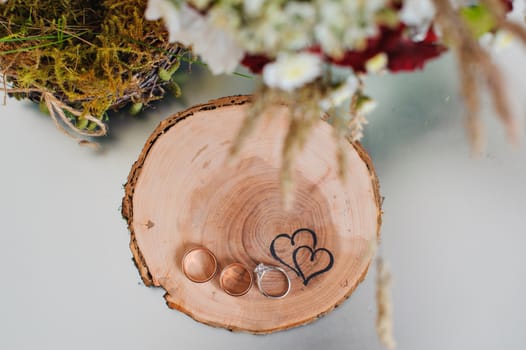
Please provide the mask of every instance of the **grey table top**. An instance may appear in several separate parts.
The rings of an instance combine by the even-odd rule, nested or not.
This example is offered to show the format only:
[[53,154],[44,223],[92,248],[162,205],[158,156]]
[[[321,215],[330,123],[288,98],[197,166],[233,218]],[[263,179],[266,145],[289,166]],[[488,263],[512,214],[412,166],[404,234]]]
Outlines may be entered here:
[[[228,348],[263,349],[380,349],[375,333],[374,268],[347,302],[333,312],[310,325],[266,336],[233,333],[199,324],[183,314],[166,308],[161,290],[144,287],[131,260],[128,231],[119,211],[126,176],[147,138],[161,119],[184,107],[178,102],[168,101],[137,119],[121,113],[111,125],[111,136],[104,140],[102,152],[80,147],[57,131],[52,122],[31,104],[8,99],[7,106],[0,106],[1,133],[0,210],[1,224],[0,253],[0,349],[224,349]],[[515,149],[506,142],[500,125],[493,120],[489,109],[483,113],[488,123],[488,152],[478,159],[471,158],[464,134],[452,59],[448,56],[431,64],[424,73],[369,79],[367,90],[381,102],[378,110],[371,116],[365,140],[377,167],[385,200],[382,251],[394,271],[394,328],[400,349],[526,349],[526,267],[524,218],[526,191],[526,150],[524,146]],[[186,87],[188,105],[205,101],[210,98],[251,91],[252,81],[237,77],[195,77]],[[518,114],[525,116],[521,96],[526,90],[519,73],[524,76],[525,68],[512,63],[525,59],[521,50],[512,48],[509,54],[499,56],[505,63]]]

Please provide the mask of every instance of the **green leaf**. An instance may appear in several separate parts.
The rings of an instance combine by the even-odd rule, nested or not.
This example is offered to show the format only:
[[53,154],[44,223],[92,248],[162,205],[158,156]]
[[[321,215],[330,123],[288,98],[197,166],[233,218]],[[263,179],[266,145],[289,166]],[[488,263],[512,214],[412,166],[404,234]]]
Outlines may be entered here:
[[171,81],[168,86],[169,89],[176,98],[179,98],[182,94],[182,90],[178,83],[174,81]]
[[95,130],[98,126],[98,124],[94,122],[90,121],[86,129],[90,131],[91,131]]
[[167,82],[171,80],[174,73],[179,69],[180,65],[180,61],[178,60],[177,59],[169,70],[163,69],[165,68],[160,68],[158,73],[159,77],[162,81]]
[[130,114],[133,115],[137,115],[141,111],[143,107],[143,103],[138,102],[133,104],[130,109]]
[[43,113],[49,115],[50,113],[48,108],[45,102],[44,101],[40,101],[39,106],[39,110]]
[[162,68],[160,68],[158,74],[160,79],[165,82],[170,81],[171,77],[171,74],[166,69]]
[[77,121],[76,123],[76,127],[79,129],[83,130],[87,128],[89,122],[90,121],[84,118],[80,117]]
[[486,33],[492,30],[496,27],[496,21],[494,16],[491,12],[486,6],[482,5],[476,5],[472,6],[466,7],[460,9],[460,13],[473,35],[477,38]]

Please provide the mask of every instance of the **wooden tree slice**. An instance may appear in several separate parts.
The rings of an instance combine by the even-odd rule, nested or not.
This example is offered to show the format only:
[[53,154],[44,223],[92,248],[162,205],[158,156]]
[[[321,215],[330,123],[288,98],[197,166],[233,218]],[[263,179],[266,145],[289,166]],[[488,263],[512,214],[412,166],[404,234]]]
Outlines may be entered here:
[[[238,96],[219,99],[174,115],[161,123],[147,142],[137,162],[132,167],[125,190],[122,212],[129,225],[133,256],[145,285],[163,287],[168,306],[181,311],[205,324],[256,333],[267,333],[308,323],[329,312],[348,297],[365,276],[378,238],[381,216],[378,182],[370,158],[358,143],[346,145],[349,180],[342,184],[337,174],[338,167],[335,158],[336,144],[333,139],[331,126],[321,121],[314,128],[304,150],[295,161],[294,174],[296,185],[294,206],[289,212],[282,207],[279,179],[283,141],[289,123],[286,106],[269,106],[234,162],[227,162],[229,150],[237,135],[251,97]],[[291,280],[291,292],[283,299],[268,299],[260,293],[255,282],[246,295],[234,297],[221,290],[219,281],[221,269],[234,261],[243,264],[252,272],[259,263],[283,267]],[[219,267],[216,275],[206,283],[193,283],[182,273],[182,256],[194,247],[205,247],[215,254]],[[286,280],[278,273],[269,273],[263,281],[266,289],[276,294],[286,286]]]

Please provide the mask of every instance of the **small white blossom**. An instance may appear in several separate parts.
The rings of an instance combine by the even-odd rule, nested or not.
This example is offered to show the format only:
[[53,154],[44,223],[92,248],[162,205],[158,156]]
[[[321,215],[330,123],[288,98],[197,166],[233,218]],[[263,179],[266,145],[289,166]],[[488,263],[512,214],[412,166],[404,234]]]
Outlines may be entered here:
[[212,0],[192,0],[188,2],[191,2],[196,8],[200,9],[204,9],[208,7],[210,5],[211,1]]
[[320,44],[323,51],[332,57],[341,57],[343,54],[343,46],[341,42],[335,33],[331,30],[329,26],[325,24],[320,24],[315,27],[315,35],[317,40]]
[[384,53],[379,53],[366,61],[365,66],[367,72],[372,73],[378,73],[382,71],[386,68],[388,61],[388,56]]
[[304,2],[292,1],[286,3],[284,10],[284,14],[288,20],[290,26],[280,34],[287,43],[287,48],[290,50],[297,50],[311,45],[312,41],[312,29],[316,21],[316,10],[312,4]]
[[316,11],[313,5],[309,3],[296,1],[291,1],[286,4],[284,11],[288,18],[292,21],[300,22],[300,23],[305,21],[309,22],[313,22],[316,17]]
[[514,39],[513,35],[509,32],[505,30],[499,30],[494,33],[484,33],[479,39],[479,44],[487,50],[491,51],[498,52],[507,47],[512,43]]
[[178,25],[179,27],[179,7],[175,4],[168,0],[149,0],[147,6],[145,13],[145,18],[148,20],[157,20],[162,18],[165,24],[166,25],[170,24],[170,29],[175,30]]
[[183,4],[177,6],[168,0],[149,0],[145,16],[149,20],[163,19],[169,33],[169,38],[170,42],[179,42],[184,45],[192,48],[193,52],[201,57],[213,74],[229,73],[233,72],[241,60],[244,54],[244,50],[239,47],[230,33],[216,26],[210,18],[210,16],[204,16],[187,5]]
[[357,111],[360,114],[365,115],[369,114],[376,109],[377,105],[377,101],[372,99],[368,97],[362,97],[362,98],[358,106]]
[[267,86],[284,90],[289,92],[306,84],[312,81],[321,75],[322,69],[322,61],[318,55],[307,53],[300,53],[296,54],[280,54],[275,62],[265,65],[263,72],[263,80]]
[[514,39],[513,34],[505,30],[498,30],[495,34],[494,45],[495,49],[500,50],[507,47],[512,43]]
[[405,0],[403,4],[402,10],[400,12],[400,18],[405,24],[415,26],[419,26],[423,24],[428,23],[434,18],[435,14],[435,8],[433,4],[432,0]]
[[246,14],[249,16],[255,17],[259,15],[261,11],[263,4],[266,0],[245,0],[243,3],[243,8]]
[[342,55],[344,51],[349,50],[362,49],[365,43],[367,38],[377,34],[378,28],[375,19],[376,13],[386,5],[386,0],[370,0],[366,1],[348,0],[315,0],[318,15],[318,19],[314,29],[315,38],[325,53],[332,57],[338,57]]
[[333,89],[326,97],[321,100],[319,104],[321,108],[325,111],[338,107],[344,103],[345,101],[350,99],[357,89],[359,85],[358,80],[354,75],[350,75],[345,82]]

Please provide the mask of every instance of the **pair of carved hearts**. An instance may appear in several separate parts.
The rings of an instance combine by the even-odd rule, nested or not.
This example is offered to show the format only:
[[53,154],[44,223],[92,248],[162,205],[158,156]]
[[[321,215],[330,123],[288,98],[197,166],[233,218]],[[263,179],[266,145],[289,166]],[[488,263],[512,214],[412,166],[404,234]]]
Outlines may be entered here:
[[[313,230],[306,228],[302,228],[295,231],[291,236],[285,233],[277,235],[273,240],[270,246],[271,255],[278,261],[292,270],[303,280],[303,284],[307,286],[310,280],[317,276],[330,270],[334,263],[334,258],[332,253],[326,248],[316,248],[317,244],[317,238],[316,234]],[[287,242],[294,248],[302,235],[307,235],[312,240],[311,245],[304,244],[297,246],[292,252],[290,261],[288,256],[279,255],[277,249],[278,241],[285,242],[280,244],[282,245]],[[303,255],[304,254],[308,254],[308,259],[314,267],[314,272],[308,275],[305,274],[307,270],[302,269],[298,256]],[[316,266],[322,260],[326,260],[326,264],[324,264],[320,267]]]

